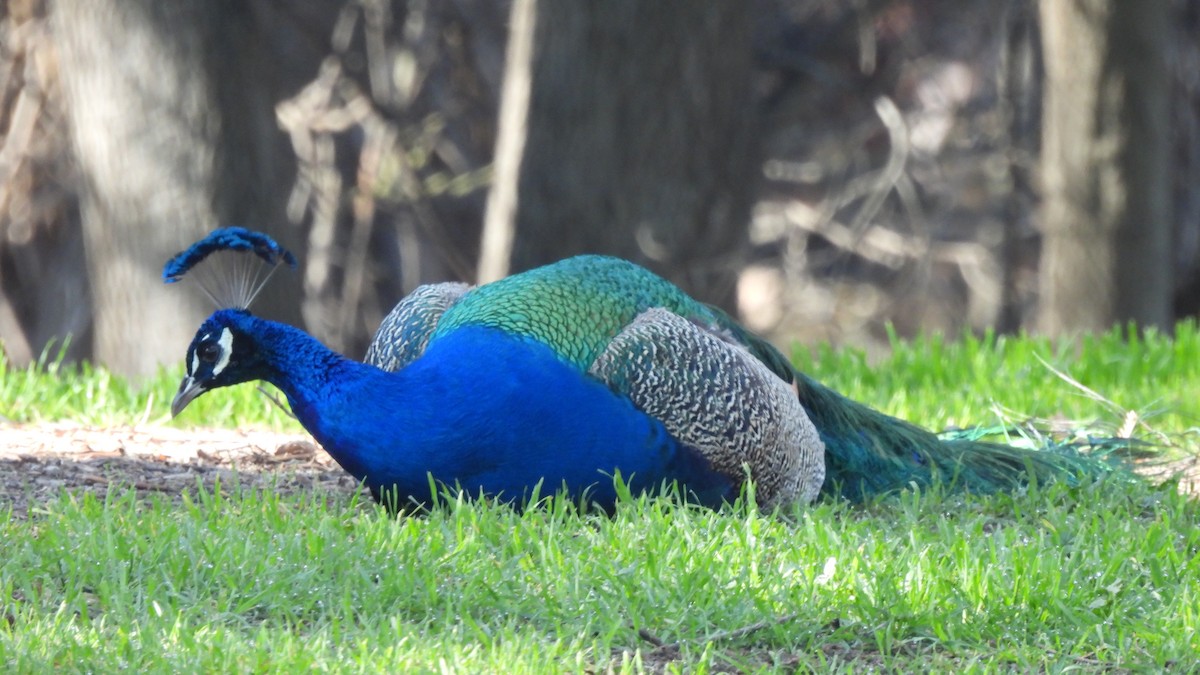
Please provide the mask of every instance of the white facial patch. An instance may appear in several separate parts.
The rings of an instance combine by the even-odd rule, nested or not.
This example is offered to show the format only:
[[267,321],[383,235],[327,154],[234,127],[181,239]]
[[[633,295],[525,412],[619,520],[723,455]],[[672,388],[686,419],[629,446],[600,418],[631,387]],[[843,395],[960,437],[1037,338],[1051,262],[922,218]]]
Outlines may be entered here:
[[[193,375],[198,371],[199,367],[199,359],[197,354],[194,351],[192,357],[191,365],[188,371],[188,375]],[[210,338],[210,334],[206,334],[200,338],[201,343],[202,342]]]
[[221,348],[220,357],[218,361],[214,366],[212,372],[214,376],[219,375],[228,364],[231,356],[233,337],[231,331],[227,328],[223,328],[218,344]]

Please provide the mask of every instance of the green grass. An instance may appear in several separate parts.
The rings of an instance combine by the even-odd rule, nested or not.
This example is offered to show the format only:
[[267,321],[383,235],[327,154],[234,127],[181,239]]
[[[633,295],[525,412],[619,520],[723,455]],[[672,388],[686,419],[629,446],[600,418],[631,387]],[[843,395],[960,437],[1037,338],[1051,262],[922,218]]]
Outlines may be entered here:
[[301,426],[283,412],[253,384],[224,389],[217,395],[202,396],[191,403],[179,420],[171,421],[169,406],[184,375],[184,365],[161,369],[157,376],[146,382],[134,384],[103,369],[87,364],[65,364],[51,353],[44,354],[39,362],[28,368],[16,368],[7,363],[0,351],[0,419],[20,423],[69,421],[100,426],[142,424],[174,424],[182,426],[249,426],[279,430],[302,431]]
[[[812,353],[798,349],[792,354],[796,366],[849,397],[935,429],[997,423],[1012,418],[1068,419],[1119,425],[1125,412],[1133,411],[1164,431],[1185,432],[1200,426],[1200,330],[1194,322],[1179,323],[1172,339],[1153,331],[1141,337],[1132,329],[1085,336],[1071,343],[1055,344],[1046,338],[989,336],[949,340],[936,336],[905,343],[893,338],[891,356],[870,366],[861,352],[820,347]],[[1116,409],[1097,403],[1050,369],[1054,368],[1109,400]]]
[[[613,517],[578,512],[563,502],[521,513],[490,505],[450,503],[424,517],[392,518],[365,500],[276,494],[226,485],[218,491],[191,490],[182,503],[115,490],[104,500],[68,494],[20,518],[0,507],[0,668],[7,672],[136,670],[153,672],[256,671],[540,672],[669,669],[691,672],[775,670],[1154,670],[1192,667],[1200,641],[1200,505],[1171,488],[1114,481],[1080,488],[1057,485],[988,498],[906,493],[859,507],[830,502],[767,516],[739,506],[715,512],[678,505],[670,499],[628,499]],[[930,426],[1005,421],[993,408],[1041,418],[1064,418],[1118,425],[1126,409],[1149,415],[1152,425],[1192,453],[1200,406],[1200,334],[1186,323],[1173,339],[1109,334],[1062,349],[1028,338],[900,343],[890,360],[871,366],[856,352],[797,353],[797,364],[850,396]],[[180,373],[167,372],[139,391],[99,370],[0,368],[0,414],[19,421],[73,420],[99,424],[161,422]],[[249,386],[209,394],[194,403],[180,423],[290,427],[292,423]],[[1116,411],[1083,396],[1039,362],[1037,356],[1116,403]],[[676,646],[657,649],[638,630]]]

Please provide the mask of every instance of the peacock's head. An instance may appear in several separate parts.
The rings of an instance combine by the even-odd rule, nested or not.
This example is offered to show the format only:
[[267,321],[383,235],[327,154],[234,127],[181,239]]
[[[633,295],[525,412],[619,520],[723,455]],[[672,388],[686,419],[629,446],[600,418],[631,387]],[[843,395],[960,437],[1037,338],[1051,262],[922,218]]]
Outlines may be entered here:
[[253,319],[247,311],[234,309],[218,311],[209,317],[198,330],[188,349],[186,360],[187,372],[171,405],[172,416],[176,416],[193,400],[205,392],[213,389],[242,383],[262,378],[265,372],[263,360],[255,339],[247,330],[247,323]]
[[[267,235],[239,227],[217,228],[166,262],[162,274],[165,283],[176,283],[187,275],[197,281],[202,291],[221,309],[202,324],[188,349],[186,362],[187,372],[171,405],[172,416],[176,416],[193,400],[208,390],[263,378],[267,371],[253,331],[261,326],[246,310],[277,268],[284,264],[296,268],[296,258]],[[207,258],[216,261],[200,267],[200,276],[188,274]]]

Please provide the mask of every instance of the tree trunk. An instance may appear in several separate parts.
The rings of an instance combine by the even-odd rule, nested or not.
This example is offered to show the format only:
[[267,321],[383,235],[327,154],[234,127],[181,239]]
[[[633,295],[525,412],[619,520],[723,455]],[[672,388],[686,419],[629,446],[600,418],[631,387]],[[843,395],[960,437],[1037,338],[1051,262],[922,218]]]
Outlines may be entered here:
[[[316,69],[303,61],[314,49],[300,36],[285,34],[290,25],[274,23],[264,32],[262,22],[276,20],[268,2],[234,3],[198,0],[57,0],[52,10],[73,141],[82,176],[83,226],[95,320],[93,357],[117,372],[138,377],[153,373],[160,363],[179,361],[201,319],[213,308],[192,289],[164,286],[159,272],[164,261],[217,224],[237,224],[272,231],[293,246],[301,237],[275,228],[284,222],[283,205],[293,172],[285,163],[291,156],[285,137],[275,127],[273,106],[280,89],[298,85]],[[275,319],[298,320],[299,283],[277,284],[258,301]],[[328,23],[318,23],[322,40]]]
[[737,3],[644,2],[637,0],[613,0],[601,3],[565,3],[516,0],[502,103],[495,178],[486,216],[480,282],[503,276],[510,266],[518,271],[581,252],[610,253],[644,263],[707,299],[728,306],[733,305],[733,282],[746,240],[756,153],[750,39],[752,12]]
[[1044,197],[1042,213],[1043,245],[1038,328],[1050,334],[1106,329],[1117,322],[1133,320],[1144,326],[1168,327],[1171,321],[1171,229],[1169,196],[1168,83],[1165,57],[1169,3],[1158,1],[1142,3],[1119,0],[1042,0],[1040,6],[1046,67],[1046,82],[1042,165]]
[[214,225],[211,188],[214,177],[214,150],[219,121],[202,63],[202,28],[209,20],[204,0],[165,3],[154,0],[57,0],[54,9],[71,130],[82,175],[84,238],[93,300],[95,333],[92,357],[124,375],[148,375],[161,363],[180,359],[206,309],[200,298],[163,285],[159,272],[161,263]]

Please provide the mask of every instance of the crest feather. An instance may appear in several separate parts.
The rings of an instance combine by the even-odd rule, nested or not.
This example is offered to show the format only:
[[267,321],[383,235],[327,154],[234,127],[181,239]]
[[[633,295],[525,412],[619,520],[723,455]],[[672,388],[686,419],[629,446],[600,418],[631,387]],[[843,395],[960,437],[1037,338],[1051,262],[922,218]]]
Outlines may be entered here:
[[281,263],[294,268],[298,265],[295,256],[267,235],[241,227],[231,226],[217,229],[168,260],[163,269],[164,283],[176,283],[206,259],[211,259],[208,264],[198,268],[192,275],[202,290],[218,308],[247,309]]

